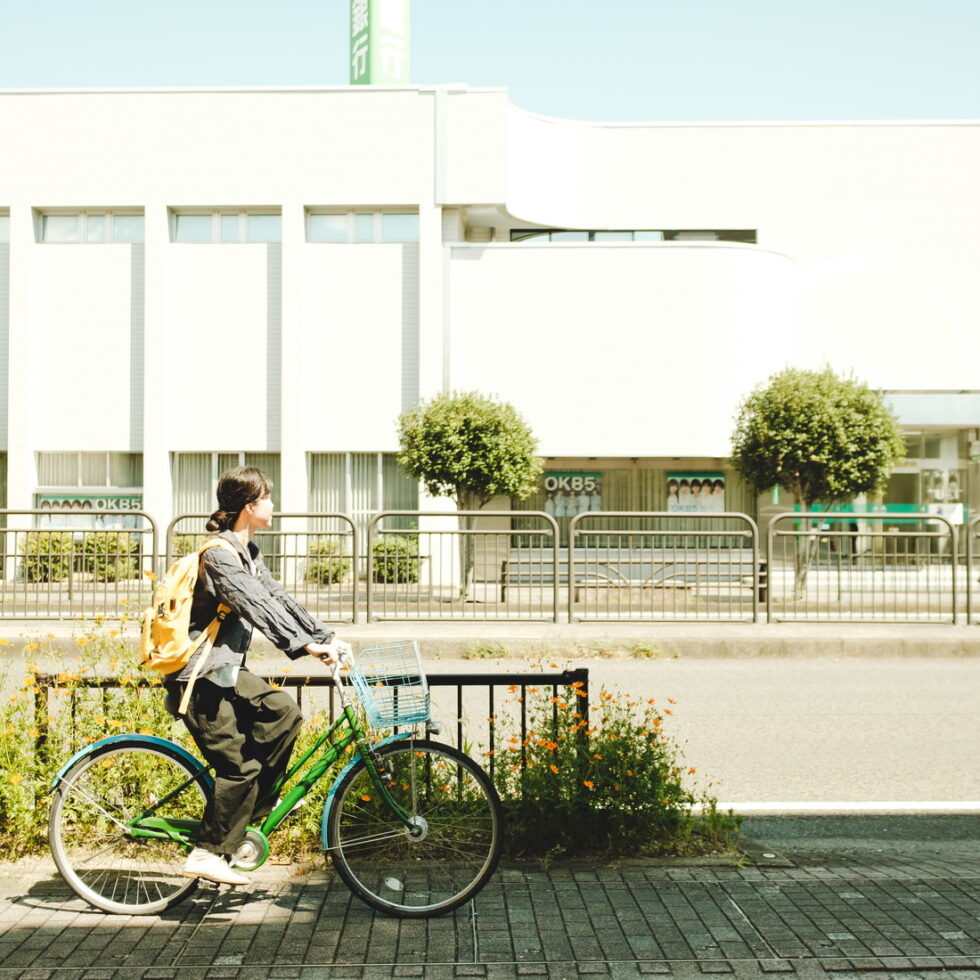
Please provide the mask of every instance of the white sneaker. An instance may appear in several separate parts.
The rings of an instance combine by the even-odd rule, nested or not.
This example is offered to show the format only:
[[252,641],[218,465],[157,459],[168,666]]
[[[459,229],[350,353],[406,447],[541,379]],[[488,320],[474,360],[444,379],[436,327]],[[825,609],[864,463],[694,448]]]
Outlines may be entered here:
[[249,883],[249,878],[232,869],[224,858],[218,855],[201,848],[194,847],[188,856],[182,873],[185,877],[196,878],[202,878],[212,882],[233,885],[244,885]]

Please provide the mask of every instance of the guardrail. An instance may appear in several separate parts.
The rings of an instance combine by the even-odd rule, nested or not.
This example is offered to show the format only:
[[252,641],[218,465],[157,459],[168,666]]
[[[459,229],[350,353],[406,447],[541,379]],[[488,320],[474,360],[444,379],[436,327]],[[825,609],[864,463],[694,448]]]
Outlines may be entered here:
[[[351,516],[338,513],[284,513],[275,515],[273,529],[257,532],[255,539],[270,573],[304,606],[317,618],[329,622],[356,622],[359,603],[361,557],[357,527]],[[164,567],[168,567],[176,557],[190,552],[213,535],[202,530],[210,515],[191,514],[177,516],[167,528]]]
[[[472,511],[432,512],[386,511],[375,516],[368,525],[367,620],[559,620],[559,594],[554,570],[558,567],[559,531],[556,520],[546,513],[521,511]],[[424,526],[409,528],[384,528],[387,520],[401,521],[414,520]],[[523,572],[519,580],[510,573],[516,562]],[[524,525],[520,530],[510,527],[514,518]]]
[[[956,623],[963,614],[967,623],[980,622],[976,606],[980,516],[960,530],[943,516],[926,513],[785,513],[771,520],[763,553],[756,524],[745,514],[679,514],[675,512],[586,512],[569,521],[567,545],[561,545],[559,524],[549,514],[533,511],[385,511],[369,521],[366,545],[353,517],[339,513],[289,513],[276,516],[273,528],[256,536],[271,573],[319,619],[333,623],[387,620],[560,621],[567,612],[569,621],[760,621],[764,610],[768,621]],[[161,543],[153,517],[141,511],[76,510],[53,519],[84,522],[88,527],[52,527],[48,509],[0,510],[0,621],[116,619],[139,615],[153,591],[147,572],[161,573],[175,557],[206,540],[206,514],[182,514],[170,523]]]
[[[769,622],[787,621],[956,623],[958,605],[958,555],[956,526],[942,516],[924,513],[881,514],[808,512],[781,514],[770,523],[768,535],[769,550],[767,612]],[[938,526],[938,530],[924,530],[928,525]]]
[[[673,512],[589,512],[575,516],[570,523],[568,557],[560,578],[567,583],[570,621],[648,620],[663,621],[700,620],[725,621],[757,621],[766,572],[760,560],[758,527],[746,514],[727,513],[686,515]],[[587,528],[587,524],[600,523],[600,527]]]
[[978,540],[980,536],[980,516],[972,519],[966,529],[966,567],[965,571],[966,577],[966,621],[969,625],[974,623],[974,591],[977,584],[977,567],[976,563]]
[[158,551],[158,536],[156,522],[145,512],[128,510],[74,509],[67,514],[41,509],[0,511],[2,552],[0,588],[0,618],[22,620],[119,618],[139,615],[151,597],[152,583],[146,572],[153,572]]

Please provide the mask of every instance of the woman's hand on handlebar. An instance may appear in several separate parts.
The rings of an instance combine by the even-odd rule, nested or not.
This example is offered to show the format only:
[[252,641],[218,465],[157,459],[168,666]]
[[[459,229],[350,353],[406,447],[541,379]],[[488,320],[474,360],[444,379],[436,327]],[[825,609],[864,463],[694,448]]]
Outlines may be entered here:
[[309,643],[304,648],[308,654],[315,657],[328,664],[339,663],[343,658],[352,655],[352,648],[350,644],[335,638],[329,643]]

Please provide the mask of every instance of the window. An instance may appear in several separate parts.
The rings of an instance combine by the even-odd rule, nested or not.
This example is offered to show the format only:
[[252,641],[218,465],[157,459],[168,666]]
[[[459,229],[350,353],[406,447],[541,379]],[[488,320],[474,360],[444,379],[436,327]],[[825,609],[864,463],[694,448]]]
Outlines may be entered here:
[[42,212],[37,214],[37,241],[49,244],[84,243],[93,244],[142,242],[144,238],[144,216],[138,212],[86,211],[73,212]]
[[[345,513],[353,517],[360,533],[365,536],[368,523],[375,514],[383,510],[416,510],[418,506],[418,485],[397,463],[395,453],[312,453],[309,457],[308,473],[309,481],[309,506],[312,512]],[[388,522],[387,527],[407,526],[410,519],[402,519],[397,523]]]
[[37,465],[38,485],[42,487],[135,488],[142,487],[142,453],[96,452],[74,452],[37,452]]
[[557,229],[511,229],[510,238],[512,242],[531,240],[557,242],[567,241],[610,242],[673,241],[725,241],[757,244],[757,232],[753,230],[579,230]]
[[374,243],[378,242],[399,243],[417,242],[419,238],[418,212],[391,210],[307,210],[306,220],[307,241],[333,243]]
[[212,211],[171,211],[171,241],[183,243],[275,243],[281,241],[281,213],[267,209],[225,209]]
[[[74,452],[37,452],[37,488],[34,504],[42,513],[35,517],[36,527],[81,531],[95,529],[140,530],[146,522],[131,512],[142,509],[143,454],[114,452]],[[98,511],[94,515],[83,511]]]
[[[172,453],[172,471],[174,494],[174,511],[176,515],[191,514],[211,514],[216,507],[215,493],[219,476],[229,469],[239,466],[256,466],[271,477],[274,485],[278,485],[280,474],[280,458],[278,453],[233,451],[229,452]],[[272,497],[276,499],[275,489]]]
[[0,244],[4,244],[9,243],[10,219],[8,214],[0,213]]

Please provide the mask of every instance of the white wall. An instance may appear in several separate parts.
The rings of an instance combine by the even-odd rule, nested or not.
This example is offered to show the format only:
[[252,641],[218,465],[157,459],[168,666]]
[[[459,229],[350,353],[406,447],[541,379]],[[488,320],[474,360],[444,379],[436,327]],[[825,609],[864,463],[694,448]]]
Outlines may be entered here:
[[508,123],[508,209],[527,221],[560,227],[685,229],[756,229],[759,244],[787,253],[796,262],[795,302],[784,322],[793,339],[754,332],[759,342],[778,342],[788,364],[853,370],[879,388],[973,388],[979,350],[980,292],[972,285],[980,258],[980,241],[973,230],[980,221],[975,175],[980,156],[980,123],[602,125],[543,119],[513,108]]
[[168,381],[168,427],[172,451],[261,450],[267,447],[267,250],[263,244],[175,244],[167,246],[164,327],[166,337],[164,371]]
[[760,248],[730,244],[460,245],[451,251],[452,387],[496,393],[515,404],[530,423],[545,455],[725,456],[734,408],[758,375],[782,366],[772,346],[757,344],[756,338],[777,333],[784,319],[791,264],[784,256]]
[[36,450],[57,451],[87,445],[97,432],[100,449],[119,451],[130,450],[131,248],[123,245],[45,245],[32,250],[29,308],[32,353],[29,364],[16,364],[12,369],[29,374],[29,402],[10,406],[11,425],[17,425],[24,413],[32,413]]
[[301,418],[292,422],[302,426],[306,451],[385,450],[395,448],[394,423],[401,411],[403,348],[403,296],[406,263],[417,263],[416,247],[397,244],[310,244],[304,249],[303,284],[302,365],[296,365],[296,382],[304,388]]

